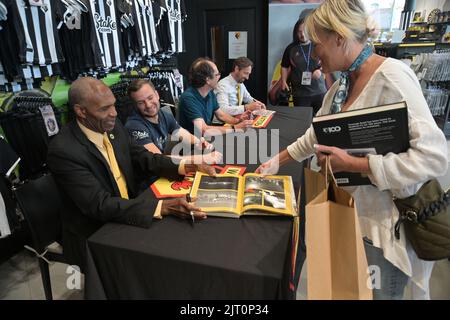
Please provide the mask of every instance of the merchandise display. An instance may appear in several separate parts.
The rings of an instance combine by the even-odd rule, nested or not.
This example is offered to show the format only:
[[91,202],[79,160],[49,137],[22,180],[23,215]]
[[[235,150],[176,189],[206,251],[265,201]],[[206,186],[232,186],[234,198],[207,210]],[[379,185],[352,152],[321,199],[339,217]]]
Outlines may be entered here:
[[15,92],[40,86],[40,80],[47,76],[58,75],[69,80],[75,80],[80,74],[101,77],[112,71],[122,71],[140,66],[152,65],[165,58],[185,50],[183,32],[183,23],[187,17],[183,0],[160,0],[156,1],[144,0],[84,0],[56,1],[2,0],[2,13],[0,21],[0,42],[9,44],[0,48],[0,90]]

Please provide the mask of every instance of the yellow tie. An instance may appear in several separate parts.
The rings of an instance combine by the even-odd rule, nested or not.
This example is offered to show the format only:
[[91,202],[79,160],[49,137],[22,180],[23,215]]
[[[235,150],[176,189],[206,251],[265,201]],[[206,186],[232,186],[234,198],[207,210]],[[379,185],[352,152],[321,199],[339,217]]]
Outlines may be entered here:
[[239,83],[236,87],[237,91],[237,105],[240,105],[240,100],[241,102],[240,95],[240,86]]
[[107,153],[109,161],[110,168],[119,189],[121,197],[127,199],[128,199],[128,195],[126,182],[121,172],[116,159],[115,156],[113,148],[110,142],[106,133],[106,131],[103,135],[103,143]]

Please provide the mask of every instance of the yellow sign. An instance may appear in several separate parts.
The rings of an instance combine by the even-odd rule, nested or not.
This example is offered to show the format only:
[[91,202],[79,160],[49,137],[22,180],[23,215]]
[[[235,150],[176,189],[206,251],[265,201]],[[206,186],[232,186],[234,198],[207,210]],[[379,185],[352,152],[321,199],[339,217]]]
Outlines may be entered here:
[[273,116],[274,115],[270,115],[266,116],[258,116],[254,121],[252,127],[255,128],[265,128],[268,124],[272,118]]

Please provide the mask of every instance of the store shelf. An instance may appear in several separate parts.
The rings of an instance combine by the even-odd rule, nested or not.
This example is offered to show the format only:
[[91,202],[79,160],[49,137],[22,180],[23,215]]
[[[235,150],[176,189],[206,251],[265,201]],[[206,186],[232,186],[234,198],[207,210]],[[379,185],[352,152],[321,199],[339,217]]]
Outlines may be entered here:
[[399,47],[433,47],[437,44],[434,42],[430,42],[428,43],[403,43],[399,44]]
[[428,23],[428,25],[449,25],[450,23],[450,22],[438,22],[434,23]]

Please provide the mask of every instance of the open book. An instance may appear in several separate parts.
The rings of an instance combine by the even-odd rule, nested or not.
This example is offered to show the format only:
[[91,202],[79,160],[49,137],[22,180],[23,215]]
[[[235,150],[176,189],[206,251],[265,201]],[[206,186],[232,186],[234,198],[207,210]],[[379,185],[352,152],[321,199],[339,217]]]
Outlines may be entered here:
[[[253,120],[252,128],[266,128],[276,112],[277,111],[269,110],[262,109],[260,110],[256,110],[252,112],[252,116],[251,120]],[[224,126],[231,126],[231,124],[224,124]],[[234,117],[239,118],[240,114]]]
[[248,173],[243,176],[217,175],[216,178],[197,171],[191,191],[191,197],[196,199],[195,206],[200,208],[210,216],[230,217],[237,218],[243,215],[278,215],[293,216],[297,215],[295,195],[291,176],[263,176],[258,174]]

